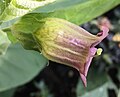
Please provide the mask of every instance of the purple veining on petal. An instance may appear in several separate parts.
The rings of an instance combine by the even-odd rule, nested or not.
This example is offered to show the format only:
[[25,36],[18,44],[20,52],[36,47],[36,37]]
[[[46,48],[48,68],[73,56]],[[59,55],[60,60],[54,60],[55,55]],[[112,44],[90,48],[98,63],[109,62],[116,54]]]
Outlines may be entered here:
[[41,27],[40,28],[35,34],[35,38],[39,39],[38,40],[38,42],[42,47],[42,54],[50,60],[60,63],[65,64],[69,66],[71,66],[79,70],[80,75],[83,83],[85,87],[87,86],[86,75],[87,77],[88,70],[90,66],[91,61],[97,50],[95,47],[98,44],[105,38],[108,34],[109,29],[107,27],[103,26],[101,26],[101,28],[102,32],[101,32],[96,35],[94,35],[90,33],[82,28],[74,24],[62,19],[48,18],[47,20],[46,18],[47,23],[45,23],[45,26]]
[[58,38],[55,39],[55,44],[61,46],[65,48],[71,49],[73,51],[77,52],[81,54],[81,52],[86,53],[86,49],[85,51],[86,48],[86,44],[85,46],[86,43],[83,43],[85,42],[80,40],[82,39],[76,39],[76,37],[69,37],[71,36],[67,37],[63,36],[60,35],[56,37]]
[[75,44],[73,45],[80,46],[83,50],[85,48],[85,44],[87,43],[83,43],[85,42],[80,40],[80,39],[72,38],[74,39],[70,40],[70,43]]
[[[86,48],[82,50],[84,51],[77,53],[79,52],[75,52],[73,49],[73,51],[69,49],[69,50],[65,48],[62,46],[62,48],[60,47],[58,49],[57,45],[52,45],[52,46],[49,44],[51,46],[48,50],[47,48],[47,52],[43,53],[48,55],[46,56],[50,56],[48,57],[55,60],[54,61],[65,64],[71,66],[75,68],[81,72],[83,73],[84,71],[84,64],[86,61],[86,57],[88,56],[89,52],[89,48]],[[60,46],[62,45],[58,45]]]

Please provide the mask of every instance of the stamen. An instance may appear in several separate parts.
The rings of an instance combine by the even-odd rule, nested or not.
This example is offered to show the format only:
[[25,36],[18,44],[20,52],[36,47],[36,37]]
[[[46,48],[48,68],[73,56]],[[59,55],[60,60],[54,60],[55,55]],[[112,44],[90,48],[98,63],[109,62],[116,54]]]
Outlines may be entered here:
[[91,57],[96,57],[101,55],[103,50],[102,48],[98,48],[96,52],[96,55],[92,55]]
[[103,50],[102,48],[98,48],[97,50],[97,54],[98,56],[101,55],[101,54]]

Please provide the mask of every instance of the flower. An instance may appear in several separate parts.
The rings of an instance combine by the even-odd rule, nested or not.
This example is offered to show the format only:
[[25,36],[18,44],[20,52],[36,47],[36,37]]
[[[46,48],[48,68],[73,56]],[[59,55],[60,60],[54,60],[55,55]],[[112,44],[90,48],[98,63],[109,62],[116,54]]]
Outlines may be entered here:
[[[62,19],[54,18],[47,18],[42,21],[45,21],[44,25],[39,28],[35,33],[33,33],[35,39],[39,46],[39,49],[44,56],[50,60],[70,66],[76,68],[79,72],[84,85],[85,86],[87,86],[86,78],[89,67],[92,60],[95,55],[97,48],[94,47],[101,42],[108,34],[108,28],[104,26],[101,27],[102,32],[98,33],[97,35],[93,35],[82,28],[74,24]],[[98,52],[101,53],[101,50]]]

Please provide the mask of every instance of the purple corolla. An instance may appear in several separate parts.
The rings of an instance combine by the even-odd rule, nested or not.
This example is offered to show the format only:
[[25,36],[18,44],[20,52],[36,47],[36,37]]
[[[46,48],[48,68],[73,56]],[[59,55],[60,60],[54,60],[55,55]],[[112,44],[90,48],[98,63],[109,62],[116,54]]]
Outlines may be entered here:
[[94,35],[90,33],[82,28],[74,24],[62,19],[54,18],[47,18],[42,21],[45,21],[44,25],[41,27],[33,34],[36,41],[37,41],[39,48],[39,49],[45,57],[52,61],[60,63],[76,68],[79,72],[84,85],[85,86],[87,86],[86,78],[90,64],[97,51],[97,48],[94,47],[101,42],[108,34],[109,29],[105,26],[101,26],[101,32],[100,32],[96,35]]

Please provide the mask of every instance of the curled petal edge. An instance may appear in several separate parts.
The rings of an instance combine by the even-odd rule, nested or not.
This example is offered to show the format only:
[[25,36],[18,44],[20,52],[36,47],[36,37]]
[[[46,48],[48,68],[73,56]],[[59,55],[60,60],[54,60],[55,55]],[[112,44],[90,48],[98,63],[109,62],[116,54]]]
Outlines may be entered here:
[[84,74],[83,74],[79,71],[82,81],[85,87],[87,87],[87,82],[86,78],[90,65],[94,55],[95,55],[95,54],[97,50],[97,48],[93,48],[95,47],[91,48],[90,47],[89,55],[86,63],[84,69],[85,67],[84,72]]
[[97,34],[98,38],[97,42],[93,43],[91,46],[87,60],[87,61],[84,68],[84,73],[81,73],[79,69],[79,71],[82,81],[85,87],[87,87],[87,82],[86,78],[90,65],[94,55],[95,55],[95,54],[97,50],[98,49],[93,46],[95,46],[101,42],[104,38],[108,36],[109,29],[107,29],[109,28],[105,26],[101,26],[100,29],[103,31],[101,32],[100,32]]
[[98,40],[96,40],[96,42],[92,44],[91,48],[92,47],[93,47],[99,44],[104,38],[108,36],[109,29],[107,29],[109,28],[105,26],[101,26],[100,29],[103,31],[101,32],[100,32],[97,34]]

